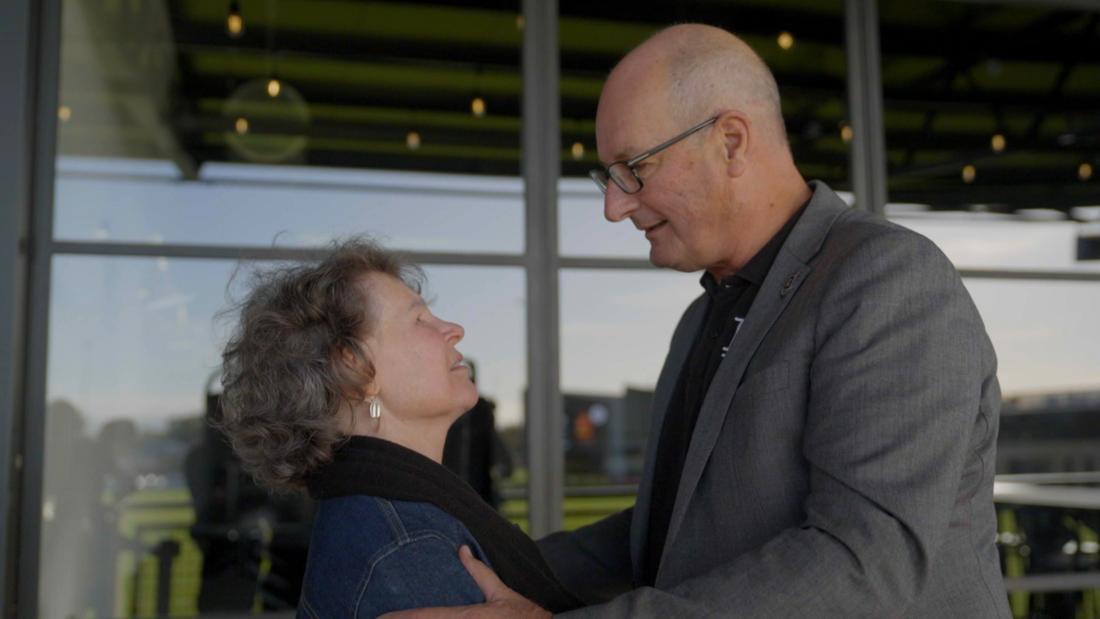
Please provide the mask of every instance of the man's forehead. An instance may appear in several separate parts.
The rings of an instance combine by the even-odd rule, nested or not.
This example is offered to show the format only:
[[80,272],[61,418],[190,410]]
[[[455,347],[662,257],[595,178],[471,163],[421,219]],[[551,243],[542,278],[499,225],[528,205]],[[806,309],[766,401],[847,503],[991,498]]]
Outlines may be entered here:
[[602,108],[597,115],[596,124],[597,149],[599,157],[606,163],[619,160],[628,159],[653,146],[661,135],[666,119],[658,106],[631,105],[614,108]]
[[660,135],[668,115],[667,82],[664,78],[666,74],[660,63],[640,63],[628,57],[610,75],[601,94],[596,119],[597,145],[600,158],[611,157],[610,161],[632,156],[654,145],[648,143],[654,135]]

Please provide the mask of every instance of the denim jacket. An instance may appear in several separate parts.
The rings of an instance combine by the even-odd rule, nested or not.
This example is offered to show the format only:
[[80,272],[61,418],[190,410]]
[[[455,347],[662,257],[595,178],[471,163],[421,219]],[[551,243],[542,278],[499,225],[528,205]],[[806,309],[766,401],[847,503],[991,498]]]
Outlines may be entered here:
[[306,569],[297,615],[298,619],[336,619],[373,617],[392,611],[424,607],[465,605],[483,602],[485,597],[458,558],[458,549],[463,543],[470,547],[475,557],[488,564],[487,557],[462,522],[429,503],[400,501],[364,495],[353,495],[320,500],[314,523]]

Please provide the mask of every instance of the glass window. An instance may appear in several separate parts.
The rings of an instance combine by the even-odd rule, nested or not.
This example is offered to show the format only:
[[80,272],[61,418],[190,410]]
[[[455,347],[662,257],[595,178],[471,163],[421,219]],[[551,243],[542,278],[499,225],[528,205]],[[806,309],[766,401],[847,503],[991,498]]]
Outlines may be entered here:
[[370,234],[394,248],[425,251],[517,253],[523,252],[523,207],[522,182],[517,178],[492,177],[400,171],[334,169],[226,163],[206,163],[197,182],[181,182],[168,162],[68,157],[60,159],[57,173],[55,235],[59,240],[74,241],[299,247],[312,247],[349,232]]
[[[58,239],[79,241],[251,245],[309,245],[349,229],[377,234],[408,250],[521,253],[523,241],[522,184],[518,182],[521,78],[518,58],[523,26],[515,10],[491,5],[441,6],[338,2],[319,10],[308,3],[271,0],[233,3],[192,0],[180,2],[64,2],[61,64],[55,233]],[[434,177],[423,172],[476,175],[483,178]]]
[[[523,191],[519,163],[522,22],[517,6],[331,2],[322,11],[310,3],[282,0],[105,2],[63,1],[54,234],[55,241],[91,244],[110,254],[109,244],[316,247],[348,234],[372,234],[391,247],[432,253],[523,253]],[[232,278],[236,264],[218,259],[136,258],[67,254],[53,256],[39,598],[39,615],[46,617],[250,614],[289,610],[296,603],[312,509],[299,497],[274,500],[250,481],[203,420],[218,406],[216,372],[226,332],[214,315],[242,292],[247,277]],[[526,373],[524,276],[520,268],[442,266],[426,268],[436,311],[468,329],[461,350],[477,364],[480,391],[495,415],[492,493],[487,496],[518,522],[526,520],[523,393]]]
[[[61,256],[54,259],[49,351],[47,433],[42,539],[40,613],[43,617],[146,615],[169,611],[172,615],[293,608],[302,578],[312,505],[302,497],[272,498],[250,481],[205,421],[217,408],[219,354],[233,317],[214,318],[231,297],[240,298],[249,280],[231,261]],[[425,295],[438,315],[465,325],[467,335],[459,349],[477,364],[480,393],[494,407],[500,444],[498,476],[524,479],[522,396],[525,382],[523,273],[518,268],[428,267]],[[498,489],[514,501],[505,510],[519,521],[526,518],[524,496],[516,479],[497,479]]]
[[[1094,100],[1100,93],[1096,59],[1083,57],[1079,50],[1095,49],[1100,41],[1093,11],[1033,3],[991,2],[979,5],[938,0],[916,4],[902,0],[885,0],[879,3],[889,193],[891,201],[922,204],[935,208],[1006,212],[1036,208],[1065,212],[1075,206],[1100,204],[1100,184],[1096,183],[1097,127]],[[942,45],[944,39],[966,42],[962,45]]]
[[650,429],[652,395],[676,322],[691,301],[702,292],[697,275],[655,270],[592,270],[568,269],[561,272],[561,386],[565,411],[565,500],[564,526],[571,529],[632,505]]
[[[931,237],[962,270],[1097,272],[1100,268],[1092,248],[1100,185],[1096,183],[1097,119],[1092,101],[1100,94],[1095,59],[1080,55],[1100,43],[1093,10],[1037,3],[992,2],[981,5],[936,0],[923,3],[879,1],[889,200],[887,211],[895,221]],[[1006,578],[1096,570],[1100,501],[1071,506],[1053,496],[1067,486],[1069,493],[1094,491],[1100,470],[1100,422],[1100,358],[1095,345],[1100,338],[1093,316],[1100,300],[1097,281],[966,278],[965,282],[981,313],[997,351],[1003,398],[997,468],[1002,483],[1024,484],[1021,491],[999,504],[999,539]],[[1074,591],[1071,584],[1059,583],[1047,592],[1015,591],[1009,594],[1014,616],[1071,616],[1095,611],[1090,592]],[[943,45],[945,38],[963,44]]]

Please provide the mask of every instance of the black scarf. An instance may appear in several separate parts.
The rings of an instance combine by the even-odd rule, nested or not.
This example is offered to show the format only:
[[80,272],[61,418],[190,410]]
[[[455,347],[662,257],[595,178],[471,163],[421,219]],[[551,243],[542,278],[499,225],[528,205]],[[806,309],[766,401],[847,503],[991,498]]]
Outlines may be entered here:
[[510,588],[546,609],[556,613],[580,607],[582,603],[558,582],[533,541],[517,526],[509,522],[484,501],[465,481],[441,465],[418,453],[394,443],[373,437],[354,436],[335,451],[333,460],[308,476],[307,485],[311,496],[317,500],[353,495],[369,495],[393,500],[430,503],[460,521],[478,542],[498,576]]

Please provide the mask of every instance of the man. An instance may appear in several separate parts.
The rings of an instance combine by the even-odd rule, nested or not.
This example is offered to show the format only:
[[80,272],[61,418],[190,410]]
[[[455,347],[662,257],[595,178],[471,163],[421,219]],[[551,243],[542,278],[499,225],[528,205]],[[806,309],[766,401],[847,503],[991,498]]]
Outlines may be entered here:
[[[925,238],[845,204],[825,185],[802,180],[787,146],[776,84],[761,60],[740,40],[719,28],[683,24],[664,30],[627,55],[611,73],[601,95],[596,122],[599,155],[608,167],[592,174],[605,189],[605,216],[614,222],[628,219],[648,238],[653,264],[686,272],[702,270],[705,292],[686,310],[674,336],[655,392],[652,437],[636,507],[576,532],[552,534],[539,545],[562,582],[592,605],[574,613],[579,616],[892,617],[1001,617],[1009,615],[995,544],[996,527],[992,494],[999,400],[994,353],[976,310],[950,262]],[[460,553],[485,592],[489,604],[469,609],[472,615],[546,615],[499,584],[490,571]]]

